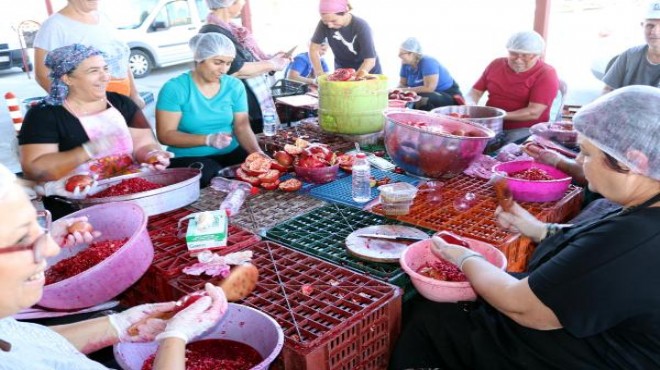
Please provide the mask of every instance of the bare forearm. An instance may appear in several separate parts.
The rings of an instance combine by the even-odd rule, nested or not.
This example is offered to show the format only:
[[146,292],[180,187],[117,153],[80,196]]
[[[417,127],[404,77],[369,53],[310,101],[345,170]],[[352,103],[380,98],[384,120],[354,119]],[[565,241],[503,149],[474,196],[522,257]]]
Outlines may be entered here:
[[468,100],[471,101],[472,104],[476,105],[480,102],[479,101],[483,95],[484,92],[472,88],[468,94]]
[[185,370],[185,343],[181,338],[165,338],[160,344],[155,357],[153,369],[158,370]]
[[82,146],[63,152],[51,153],[42,155],[29,163],[22,163],[22,167],[25,174],[26,178],[40,182],[59,180],[68,174],[77,167],[90,159],[90,158]]
[[242,148],[246,150],[249,153],[258,152],[262,151],[259,146],[255,135],[250,128],[248,123],[246,128],[236,128],[234,131],[238,141]]
[[107,316],[66,325],[54,326],[50,328],[64,337],[80,351],[85,354],[93,352],[105,347],[115,344],[119,341],[117,334],[110,324]]
[[166,145],[171,146],[183,148],[192,147],[202,146],[206,146],[206,134],[191,134],[178,131],[171,131],[166,133],[159,133],[159,138],[162,143]]
[[364,59],[358,70],[363,70],[368,73],[373,69],[376,63],[376,59],[374,58],[367,58],[365,59]]
[[308,54],[314,71],[314,75],[318,77],[325,74],[322,67],[321,61],[321,57],[319,53],[320,49],[320,45],[311,43]]
[[582,168],[575,160],[567,158],[560,158],[555,167],[567,174],[571,176],[576,183],[580,185],[586,185],[587,181],[584,175],[584,172]]
[[527,107],[515,111],[507,112],[504,119],[510,121],[526,121],[538,119],[541,115],[543,113]]
[[240,70],[234,73],[233,76],[239,78],[248,78],[267,73],[275,69],[272,63],[268,61],[261,61],[257,62],[248,62],[244,63]]

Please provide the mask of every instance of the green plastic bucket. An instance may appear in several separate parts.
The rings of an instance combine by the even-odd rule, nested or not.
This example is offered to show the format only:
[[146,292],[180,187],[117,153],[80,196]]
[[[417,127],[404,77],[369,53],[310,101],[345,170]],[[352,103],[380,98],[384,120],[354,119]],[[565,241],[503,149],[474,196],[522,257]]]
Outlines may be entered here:
[[383,130],[385,120],[382,111],[388,107],[388,100],[387,77],[382,75],[376,75],[376,79],[360,81],[327,81],[327,75],[318,77],[319,91],[319,124],[324,131],[340,134],[357,135],[373,133]]

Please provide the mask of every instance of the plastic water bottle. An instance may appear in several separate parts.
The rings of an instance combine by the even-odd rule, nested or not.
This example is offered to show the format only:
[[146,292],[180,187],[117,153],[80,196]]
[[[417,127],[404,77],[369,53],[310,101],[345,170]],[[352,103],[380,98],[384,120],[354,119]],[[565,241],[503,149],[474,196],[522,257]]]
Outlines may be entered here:
[[275,136],[277,132],[277,121],[276,110],[271,108],[266,108],[262,114],[263,120],[263,134],[266,136]]
[[370,182],[371,174],[369,161],[364,153],[358,153],[352,167],[352,197],[355,202],[362,203],[369,201],[371,198],[371,191]]
[[217,176],[211,180],[211,187],[216,190],[228,194],[218,208],[221,210],[225,210],[228,216],[232,216],[238,213],[247,196],[252,191],[252,186],[244,181],[232,180]]

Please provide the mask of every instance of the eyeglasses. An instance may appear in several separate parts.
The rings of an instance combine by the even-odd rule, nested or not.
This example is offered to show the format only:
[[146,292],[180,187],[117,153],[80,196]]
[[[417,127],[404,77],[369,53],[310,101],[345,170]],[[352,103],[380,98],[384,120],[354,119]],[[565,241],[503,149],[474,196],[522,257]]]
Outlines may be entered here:
[[509,58],[514,60],[519,58],[525,61],[529,61],[533,59],[533,58],[537,56],[537,54],[527,53],[521,53],[509,51]]
[[51,224],[51,215],[49,211],[39,211],[37,214],[37,221],[44,232],[37,237],[32,243],[25,245],[16,245],[3,248],[0,248],[0,254],[16,252],[26,250],[32,250],[35,264],[41,263],[44,259],[45,252],[48,246],[49,236],[49,232]]

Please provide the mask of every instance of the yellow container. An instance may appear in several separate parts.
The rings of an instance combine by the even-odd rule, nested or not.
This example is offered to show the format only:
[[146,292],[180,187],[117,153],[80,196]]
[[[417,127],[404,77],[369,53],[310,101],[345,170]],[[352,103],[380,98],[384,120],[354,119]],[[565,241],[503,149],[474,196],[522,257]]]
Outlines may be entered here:
[[327,81],[327,74],[318,78],[319,93],[319,115],[318,120],[321,127],[324,131],[340,134],[357,135],[373,133],[383,130],[385,119],[382,113],[388,106],[388,100],[387,77],[382,75],[374,75],[378,78],[361,81]]

